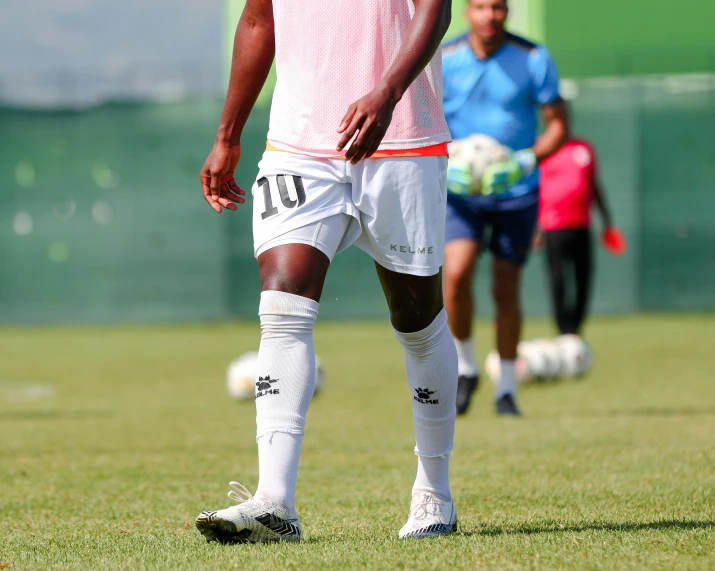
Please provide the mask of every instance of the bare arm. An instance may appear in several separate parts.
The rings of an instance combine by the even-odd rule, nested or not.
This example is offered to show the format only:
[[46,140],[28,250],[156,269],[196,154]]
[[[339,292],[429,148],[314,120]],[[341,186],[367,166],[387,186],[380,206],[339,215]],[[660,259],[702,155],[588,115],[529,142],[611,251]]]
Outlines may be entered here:
[[542,106],[542,113],[545,123],[545,128],[543,132],[537,139],[532,148],[538,162],[543,160],[558,150],[566,140],[569,130],[568,120],[566,107],[563,101],[559,101],[558,103]]
[[235,202],[243,203],[245,192],[239,188],[235,181],[233,173],[240,159],[240,140],[244,126],[269,73],[275,52],[275,39],[272,0],[247,0],[236,30],[231,71],[227,95],[213,147],[201,171],[200,177],[204,198],[215,211],[219,213],[225,208],[236,210]]
[[399,101],[408,87],[417,77],[432,59],[438,48],[451,22],[451,2],[447,0],[414,0],[415,14],[408,27],[404,36],[397,56],[383,78],[383,82],[391,92],[395,101]]
[[451,0],[414,0],[415,12],[404,36],[398,53],[379,85],[371,92],[350,106],[338,129],[342,136],[336,149],[341,151],[358,132],[345,157],[353,163],[370,156],[376,151],[390,124],[395,107],[409,86],[417,77],[435,54],[451,20]]
[[604,229],[612,226],[612,221],[610,211],[600,182],[595,176],[592,182],[594,194],[594,201],[600,213]]
[[231,70],[226,100],[220,121],[217,138],[230,144],[239,144],[243,128],[269,73],[275,53],[275,39],[272,0],[247,0],[246,4],[238,24],[234,40]]

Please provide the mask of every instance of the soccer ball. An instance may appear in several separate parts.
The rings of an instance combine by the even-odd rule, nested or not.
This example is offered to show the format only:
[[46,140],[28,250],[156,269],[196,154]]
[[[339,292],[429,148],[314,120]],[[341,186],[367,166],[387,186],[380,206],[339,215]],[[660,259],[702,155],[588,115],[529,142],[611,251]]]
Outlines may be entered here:
[[561,375],[561,355],[557,347],[553,342],[543,339],[535,339],[531,341],[523,341],[519,343],[517,351],[519,355],[526,359],[531,373],[535,378],[541,381],[549,380],[557,378]]
[[[237,400],[247,400],[255,398],[255,390],[258,377],[258,368],[257,364],[258,352],[247,352],[231,362],[227,370],[226,380],[228,393],[233,398]],[[324,368],[321,361],[316,354],[316,380],[314,396],[323,388],[325,381],[325,375]]]
[[487,167],[495,163],[501,162],[507,159],[509,150],[493,138],[482,134],[477,134],[458,140],[449,143],[449,169],[457,171],[462,175],[461,179],[465,184],[469,184],[469,193],[478,195],[481,191],[481,180]]
[[561,360],[562,374],[567,377],[577,377],[586,373],[592,365],[593,359],[590,349],[585,341],[579,336],[575,334],[569,334],[556,337],[553,342],[560,354]]
[[238,400],[247,400],[255,397],[255,384],[257,380],[257,352],[249,352],[242,355],[231,362],[227,370],[227,375],[226,379],[228,392],[231,397]]
[[[498,384],[500,377],[500,356],[497,350],[493,349],[487,355],[485,361],[484,369],[493,384]],[[526,360],[522,357],[518,356],[515,362],[515,371],[517,383],[524,384],[533,380],[533,376],[530,371]]]

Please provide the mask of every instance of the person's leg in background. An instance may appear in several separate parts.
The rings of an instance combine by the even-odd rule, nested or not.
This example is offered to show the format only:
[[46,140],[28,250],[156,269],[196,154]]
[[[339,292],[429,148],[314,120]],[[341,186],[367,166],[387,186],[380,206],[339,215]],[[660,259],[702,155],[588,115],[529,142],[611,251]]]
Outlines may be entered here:
[[449,196],[447,206],[445,260],[443,271],[444,275],[444,303],[448,315],[449,327],[457,349],[458,365],[457,414],[464,414],[468,410],[472,394],[479,385],[479,367],[476,354],[476,342],[472,335],[472,326],[476,311],[476,304],[472,293],[477,268],[484,223],[475,205],[466,198]]
[[590,228],[584,228],[575,230],[572,242],[573,254],[573,264],[575,276],[575,303],[573,311],[572,324],[573,333],[580,334],[584,321],[587,315],[590,296],[593,269],[592,246],[592,240]]
[[566,295],[567,282],[568,236],[564,230],[544,231],[543,236],[546,254],[548,280],[553,314],[559,334],[567,334],[571,321],[571,310],[568,305]]
[[535,204],[522,208],[495,212],[490,247],[494,256],[492,272],[492,294],[495,305],[496,335],[496,343],[500,358],[500,369],[499,380],[494,394],[497,414],[518,416],[522,414],[516,404],[517,382],[515,368],[517,349],[521,334],[522,319],[521,298],[521,285],[522,267],[526,262],[532,243],[532,239],[536,224],[537,206]]

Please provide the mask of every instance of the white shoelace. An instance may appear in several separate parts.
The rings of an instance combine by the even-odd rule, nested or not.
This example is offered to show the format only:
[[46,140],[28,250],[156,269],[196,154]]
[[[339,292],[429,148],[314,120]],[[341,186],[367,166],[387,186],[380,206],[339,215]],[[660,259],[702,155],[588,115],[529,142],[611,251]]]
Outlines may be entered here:
[[424,520],[431,516],[436,517],[440,515],[444,503],[431,493],[426,493],[421,495],[414,501],[411,507],[412,518],[416,520]]
[[245,486],[235,481],[231,481],[228,486],[232,488],[228,493],[229,500],[230,499],[238,504],[253,500],[254,497]]

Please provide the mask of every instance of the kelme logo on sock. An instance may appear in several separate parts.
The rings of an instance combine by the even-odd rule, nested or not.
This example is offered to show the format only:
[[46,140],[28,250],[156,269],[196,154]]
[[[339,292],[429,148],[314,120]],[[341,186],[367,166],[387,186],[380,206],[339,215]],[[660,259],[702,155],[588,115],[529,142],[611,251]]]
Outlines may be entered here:
[[272,388],[272,384],[277,382],[280,379],[271,379],[269,374],[264,377],[259,376],[259,380],[256,383],[256,398],[272,394],[280,394],[278,388]]
[[435,394],[436,391],[431,391],[427,388],[416,388],[415,391],[416,395],[412,398],[416,401],[422,404],[437,404],[439,403],[438,399],[432,399],[431,396]]

